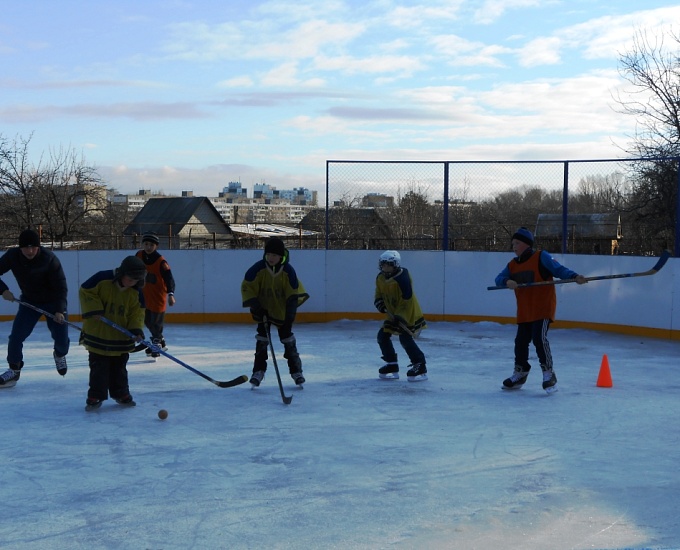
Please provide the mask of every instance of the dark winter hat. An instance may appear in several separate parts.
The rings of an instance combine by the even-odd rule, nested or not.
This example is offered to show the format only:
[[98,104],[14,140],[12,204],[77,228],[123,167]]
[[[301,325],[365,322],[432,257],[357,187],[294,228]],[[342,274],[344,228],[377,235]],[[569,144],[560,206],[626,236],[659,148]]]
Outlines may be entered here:
[[534,237],[532,233],[525,227],[521,227],[513,234],[512,238],[523,242],[532,247],[534,242]]
[[141,280],[145,279],[147,271],[144,262],[136,256],[127,256],[122,262],[117,272],[121,275],[126,275],[132,279]]
[[265,248],[265,254],[269,253],[276,254],[283,257],[285,254],[285,246],[282,240],[277,237],[271,237],[266,241]]
[[19,239],[19,246],[21,248],[30,246],[39,247],[40,245],[40,238],[37,232],[31,229],[26,229],[20,234]]
[[148,232],[143,235],[142,239],[142,243],[146,242],[150,242],[158,246],[160,242],[158,237],[156,233],[152,232]]

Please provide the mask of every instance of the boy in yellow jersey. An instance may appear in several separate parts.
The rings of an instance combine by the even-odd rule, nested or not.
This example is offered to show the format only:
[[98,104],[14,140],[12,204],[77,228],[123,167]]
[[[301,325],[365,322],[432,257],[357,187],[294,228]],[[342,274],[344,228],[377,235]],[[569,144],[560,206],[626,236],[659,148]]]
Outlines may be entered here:
[[387,315],[377,335],[377,339],[385,365],[379,369],[379,377],[383,379],[399,379],[399,369],[396,352],[391,340],[393,335],[398,335],[400,343],[412,363],[407,371],[407,379],[411,382],[428,380],[425,356],[413,338],[427,326],[413,288],[413,282],[407,269],[402,267],[400,255],[397,251],[390,250],[381,254],[379,261],[379,273],[376,279],[376,285],[374,305],[381,312]]
[[282,240],[276,237],[270,237],[265,244],[264,257],[247,270],[241,288],[243,307],[249,307],[253,319],[257,322],[256,349],[252,376],[250,382],[254,387],[258,387],[264,378],[267,367],[268,351],[267,323],[277,327],[279,338],[284,347],[284,356],[287,360],[290,374],[296,385],[302,386],[306,381],[302,373],[302,366],[292,328],[296,316],[297,308],[309,298],[303,284],[298,278],[295,270],[289,262],[289,253]]
[[127,366],[129,355],[136,343],[123,333],[99,320],[100,317],[105,317],[123,327],[135,335],[138,341],[143,339],[144,310],[140,303],[138,290],[143,286],[146,273],[146,269],[142,260],[134,256],[127,256],[118,269],[98,272],[82,284],[79,291],[80,304],[83,318],[82,343],[88,351],[90,372],[86,407],[88,411],[98,409],[109,396],[119,404],[125,406],[136,406],[129,390]]

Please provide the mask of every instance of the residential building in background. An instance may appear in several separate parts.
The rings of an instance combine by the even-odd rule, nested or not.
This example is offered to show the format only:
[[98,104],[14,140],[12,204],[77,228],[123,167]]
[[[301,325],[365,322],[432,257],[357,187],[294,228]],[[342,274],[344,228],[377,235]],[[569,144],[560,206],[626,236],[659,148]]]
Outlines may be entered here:
[[[243,187],[241,182],[229,182],[217,196],[207,198],[227,223],[237,223],[241,224],[258,223],[294,224],[299,222],[312,210],[317,207],[317,199],[318,193],[305,188],[295,188],[288,190],[279,190],[269,184],[261,183],[254,185],[252,198],[248,196],[248,189]],[[112,196],[111,201],[118,205],[125,205],[128,213],[135,214],[142,210],[151,198],[170,197],[160,192],[153,192],[149,190],[139,190],[138,194],[126,195],[119,194]],[[182,198],[193,197],[193,191],[182,191]]]

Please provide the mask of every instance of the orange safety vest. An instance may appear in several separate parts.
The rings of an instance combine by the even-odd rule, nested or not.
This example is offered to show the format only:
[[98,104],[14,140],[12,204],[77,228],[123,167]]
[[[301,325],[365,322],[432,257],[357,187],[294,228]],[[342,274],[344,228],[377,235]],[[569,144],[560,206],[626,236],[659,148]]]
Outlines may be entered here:
[[[145,264],[147,270],[147,274],[143,291],[146,309],[155,313],[161,313],[166,311],[167,307],[167,290],[165,282],[163,278],[161,269],[165,263],[164,271],[170,268],[163,256],[161,256],[152,264]],[[136,255],[142,259],[144,255],[144,251],[138,251]]]
[[[517,323],[530,322],[543,319],[549,319],[554,321],[557,301],[554,285],[538,286],[515,289],[517,308]],[[537,251],[524,262],[520,263],[513,260],[507,265],[512,279],[522,283],[531,282],[537,282],[554,279],[550,276],[544,280],[539,269],[541,252]]]

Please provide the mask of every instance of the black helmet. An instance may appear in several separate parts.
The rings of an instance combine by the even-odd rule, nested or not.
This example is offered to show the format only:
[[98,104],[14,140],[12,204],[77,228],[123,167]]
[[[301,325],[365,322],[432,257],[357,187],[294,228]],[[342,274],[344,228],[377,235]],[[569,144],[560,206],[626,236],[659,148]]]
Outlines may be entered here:
[[147,271],[144,263],[138,256],[127,256],[122,262],[120,266],[117,270],[117,275],[121,276],[126,275],[131,278],[139,281],[145,279]]

